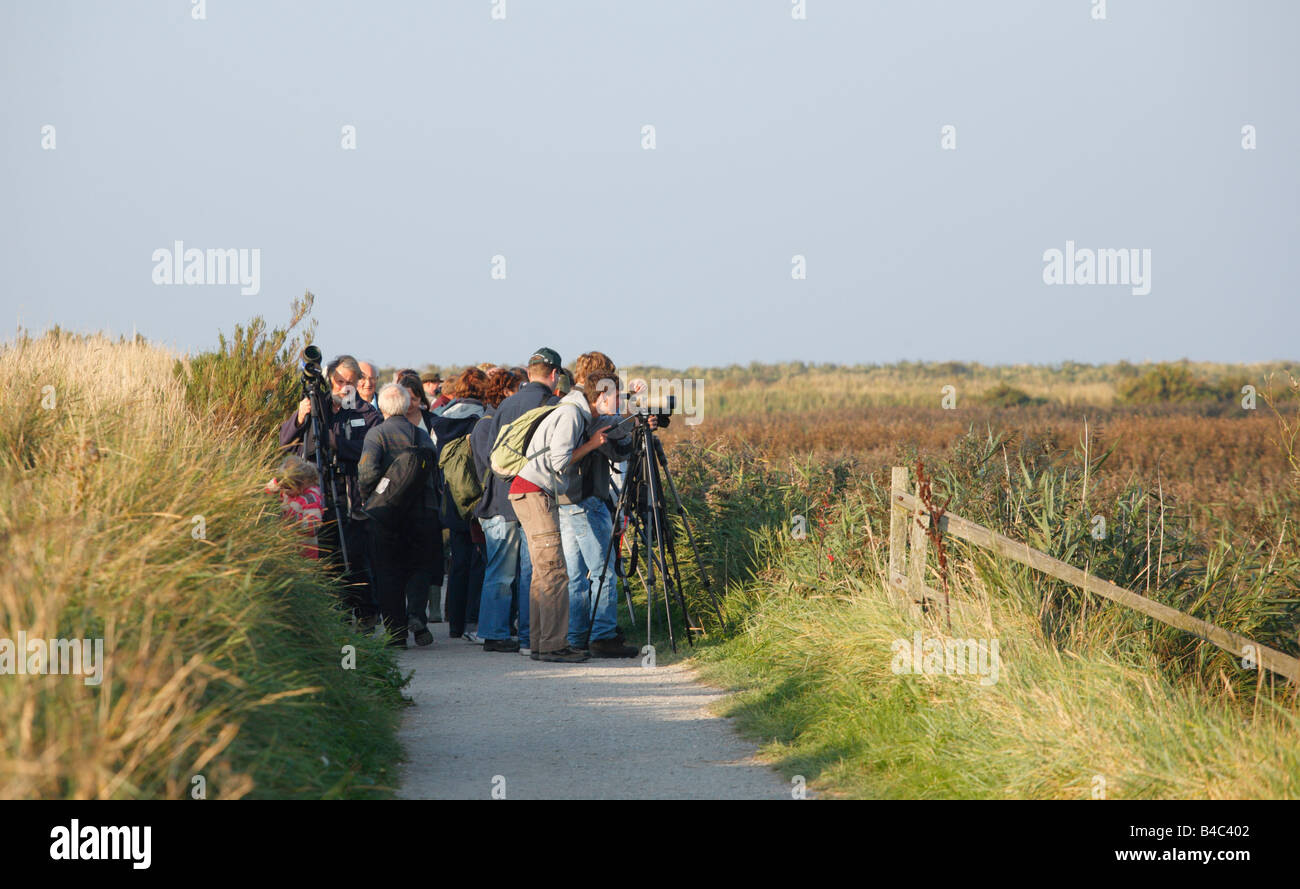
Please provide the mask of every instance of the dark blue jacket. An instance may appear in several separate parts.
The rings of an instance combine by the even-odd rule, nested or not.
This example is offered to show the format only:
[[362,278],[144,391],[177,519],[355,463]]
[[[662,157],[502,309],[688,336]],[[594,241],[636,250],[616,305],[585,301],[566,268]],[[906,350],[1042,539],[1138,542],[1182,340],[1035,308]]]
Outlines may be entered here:
[[[354,514],[358,514],[363,501],[357,482],[357,467],[367,432],[383,421],[382,414],[368,403],[359,401],[356,410],[336,407],[331,398],[325,396],[322,400],[327,417],[326,421],[328,449],[337,451],[340,473],[346,477],[348,494]],[[297,454],[310,462],[315,462],[315,447],[310,413],[301,424],[298,424],[296,407],[282,424],[280,431],[280,443],[283,451]]]
[[501,427],[511,422],[528,411],[544,405],[558,403],[559,399],[546,384],[530,381],[520,388],[518,392],[503,401],[492,416],[483,418],[472,430],[471,447],[480,481],[484,487],[484,494],[474,514],[481,519],[499,515],[512,522],[518,520],[508,500],[509,482],[497,478],[490,468],[489,461],[491,448]]

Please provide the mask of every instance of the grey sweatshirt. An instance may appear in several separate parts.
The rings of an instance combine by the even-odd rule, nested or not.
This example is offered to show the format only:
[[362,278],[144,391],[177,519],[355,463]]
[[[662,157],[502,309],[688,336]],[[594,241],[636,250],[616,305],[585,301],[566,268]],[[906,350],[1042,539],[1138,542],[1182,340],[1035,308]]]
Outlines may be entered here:
[[584,394],[580,391],[571,391],[559,403],[555,410],[545,417],[534,432],[527,448],[527,454],[534,455],[517,475],[548,492],[557,495],[566,493],[571,482],[572,453],[588,439],[587,431],[592,421],[592,416]]

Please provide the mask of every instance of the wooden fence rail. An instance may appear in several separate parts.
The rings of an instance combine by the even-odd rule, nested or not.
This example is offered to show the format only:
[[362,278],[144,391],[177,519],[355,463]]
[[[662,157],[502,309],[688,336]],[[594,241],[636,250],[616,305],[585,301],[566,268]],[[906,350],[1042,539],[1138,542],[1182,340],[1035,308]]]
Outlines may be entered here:
[[[954,514],[946,513],[939,519],[939,531],[964,540],[1133,609],[1166,624],[1196,635],[1239,657],[1251,654],[1257,664],[1294,682],[1300,681],[1300,661],[1274,649],[1089,574],[1071,565]],[[890,583],[909,605],[942,596],[925,586],[927,534],[932,517],[918,496],[907,491],[909,473],[907,467],[893,467],[891,475],[891,500],[889,570]],[[910,530],[910,555],[907,541]]]

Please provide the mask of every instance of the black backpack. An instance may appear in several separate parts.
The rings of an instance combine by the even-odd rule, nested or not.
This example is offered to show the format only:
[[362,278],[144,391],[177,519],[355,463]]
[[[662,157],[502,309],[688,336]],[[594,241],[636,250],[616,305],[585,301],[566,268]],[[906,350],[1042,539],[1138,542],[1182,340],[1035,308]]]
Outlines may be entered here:
[[418,504],[429,477],[437,465],[436,453],[432,448],[417,445],[413,425],[411,434],[412,444],[398,452],[364,505],[363,510],[366,515],[386,528],[397,529],[410,517],[414,506]]

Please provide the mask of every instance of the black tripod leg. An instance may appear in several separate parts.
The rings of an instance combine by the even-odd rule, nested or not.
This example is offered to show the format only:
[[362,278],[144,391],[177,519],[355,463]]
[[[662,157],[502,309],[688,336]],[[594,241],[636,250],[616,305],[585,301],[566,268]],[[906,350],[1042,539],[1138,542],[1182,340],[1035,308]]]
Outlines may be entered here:
[[668,467],[666,457],[661,449],[657,449],[656,454],[669,489],[676,506],[676,513],[680,517],[697,566],[701,581],[708,595],[720,625],[725,629],[729,629],[722,612],[721,605],[710,581],[698,548],[689,519]]
[[659,582],[662,586],[668,638],[673,652],[677,651],[670,607],[669,578],[665,569],[661,554],[656,551],[656,545],[662,546],[662,539],[656,532],[655,521],[643,517],[642,522],[645,530],[646,560],[646,572],[649,582],[646,588],[648,612],[652,610],[652,604],[655,597],[655,581],[656,565],[659,565]]
[[695,622],[691,616],[685,599],[681,582],[677,557],[674,544],[670,538],[668,548],[676,596],[685,622],[688,642],[693,648],[693,634],[701,628],[695,626]]
[[666,575],[660,575],[664,582],[664,593],[663,598],[670,645],[675,654],[677,651],[674,633],[672,627],[672,619],[670,607],[670,597]]
[[[616,568],[615,573],[615,583],[617,584],[622,580],[621,584],[629,617],[629,627],[635,626],[636,621],[630,585],[626,580],[626,576],[620,576]],[[621,556],[621,546],[619,551],[615,554],[616,565]]]
[[[663,549],[663,540],[660,536],[656,541],[657,550],[652,547],[649,551],[647,557],[648,572],[653,580],[656,565],[659,573],[659,579],[662,586],[665,611],[667,622],[669,639],[672,650],[676,652],[675,632],[672,621],[671,608],[671,601],[677,595],[672,588],[672,579]],[[652,527],[653,523],[647,520],[647,528]],[[689,625],[687,630],[689,642]],[[690,624],[687,619],[685,623]]]
[[653,578],[653,564],[648,554],[651,552],[649,542],[649,528],[643,524],[641,529],[647,554],[646,563],[646,574],[650,575],[648,580],[638,567],[638,576],[641,580],[646,593],[647,607],[646,640],[647,644],[652,644],[652,625],[654,609],[654,601],[652,584]]

